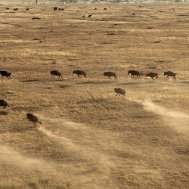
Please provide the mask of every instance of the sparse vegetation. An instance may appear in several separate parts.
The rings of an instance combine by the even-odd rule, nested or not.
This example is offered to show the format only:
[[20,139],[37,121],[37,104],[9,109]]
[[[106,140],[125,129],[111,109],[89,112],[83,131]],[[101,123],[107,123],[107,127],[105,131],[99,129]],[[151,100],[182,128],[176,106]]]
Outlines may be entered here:
[[[1,18],[0,23],[0,70],[7,70],[13,74],[11,79],[0,77],[0,98],[6,100],[10,107],[3,103],[0,107],[0,188],[5,189],[120,189],[130,188],[145,189],[189,188],[189,162],[188,142],[189,128],[188,108],[189,106],[188,39],[189,28],[188,5],[176,4],[146,4],[141,7],[133,4],[81,5],[65,5],[65,11],[53,11],[54,5],[44,5],[38,0],[39,5],[31,4],[28,12],[25,5],[17,5],[18,10],[13,12],[14,5],[7,6],[2,5],[0,9]],[[136,80],[128,76],[128,70],[138,70],[143,73],[157,72],[159,76],[157,80],[147,79],[144,74]],[[32,112],[36,117],[34,121],[39,119],[42,123],[35,127],[27,119],[27,112]],[[103,73],[107,70],[113,70],[118,76],[118,80],[104,78]],[[63,73],[64,79],[54,79],[50,76],[51,70],[59,70]],[[126,89],[127,97],[115,97],[115,88]],[[73,70],[80,70],[84,70],[88,73],[86,78],[73,76]],[[177,80],[165,78],[164,72],[169,70],[177,74]],[[86,18],[90,13],[94,13],[91,18]],[[32,21],[33,17],[42,18]],[[81,17],[86,14],[85,20]],[[104,6],[108,10],[103,10]]]

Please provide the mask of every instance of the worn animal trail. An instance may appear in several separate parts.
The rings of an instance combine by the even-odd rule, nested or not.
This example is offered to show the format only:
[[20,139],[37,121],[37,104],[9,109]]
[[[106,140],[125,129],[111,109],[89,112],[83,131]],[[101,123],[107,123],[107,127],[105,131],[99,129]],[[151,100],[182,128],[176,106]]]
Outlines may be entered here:
[[73,150],[77,148],[76,147],[72,142],[71,140],[65,137],[61,136],[58,135],[54,133],[49,130],[48,130],[44,127],[40,126],[42,127],[38,127],[38,130],[47,136],[51,138],[53,138],[59,142]]
[[189,135],[189,115],[186,114],[178,111],[169,110],[169,109],[158,105],[149,100],[146,100],[144,101],[132,99],[131,98],[128,100],[133,101],[142,104],[144,108],[144,110],[155,113],[156,114],[160,115],[163,119],[165,124],[172,127],[178,131],[178,132],[186,134],[187,132]]
[[4,145],[0,145],[0,162],[4,164],[7,164],[15,166],[21,168],[25,170],[36,170],[41,171],[48,170],[55,171],[46,161],[36,158],[32,157],[28,157],[22,154],[15,150],[10,147]]
[[189,134],[189,116],[186,114],[181,112],[175,111],[173,111],[155,104],[152,102],[147,100],[142,103],[144,107],[145,110],[153,112],[161,116],[166,124],[169,126],[173,127],[179,132],[186,134],[186,133]]
[[186,114],[181,112],[176,111],[172,111],[171,109],[171,111],[168,109],[155,104],[152,101],[146,100],[143,102],[142,103],[143,105],[146,110],[151,111],[158,114],[162,116],[170,117],[174,118],[189,119],[189,115]]
[[[42,126],[38,127],[38,130],[48,137],[52,138],[53,139],[58,143],[62,145],[62,150],[66,153],[68,152],[69,156],[72,156],[73,158],[82,159],[86,161],[87,162],[92,162],[95,167],[104,167],[104,171],[109,173],[109,170],[114,166],[113,162],[109,160],[109,157],[105,154],[96,149],[89,145],[84,146],[83,143],[79,143],[72,138],[80,138],[82,134],[83,135],[94,135],[95,131],[90,131],[90,128],[80,123],[76,123],[71,121],[66,120],[63,118],[48,118],[41,115],[40,118],[42,118],[43,122],[45,122],[46,127]],[[49,126],[53,126],[53,127],[57,126],[57,129],[53,129],[52,131],[48,129]],[[66,135],[67,137],[64,136],[66,132],[71,134]]]

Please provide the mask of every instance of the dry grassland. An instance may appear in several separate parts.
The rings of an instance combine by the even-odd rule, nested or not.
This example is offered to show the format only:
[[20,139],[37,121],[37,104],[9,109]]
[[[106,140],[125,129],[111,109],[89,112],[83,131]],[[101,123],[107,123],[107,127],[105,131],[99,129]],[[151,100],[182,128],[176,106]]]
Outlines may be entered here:
[[[148,189],[177,189],[189,189],[189,97],[189,5],[164,4],[160,5],[117,5],[111,4],[109,5],[66,5],[64,11],[53,11],[53,7],[49,5],[29,6],[31,11],[25,11],[26,6],[18,5],[19,11],[12,11],[15,6],[9,6],[11,10],[5,10],[5,5],[0,7],[0,70],[6,70],[12,72],[12,79],[0,78],[0,98],[6,100],[11,106],[6,109],[0,108],[0,189]],[[147,78],[133,79],[126,74],[129,69],[136,69],[145,73],[151,71],[160,73],[158,81]],[[44,123],[37,128],[27,121],[26,112],[33,112]],[[111,80],[103,77],[103,72],[108,70],[117,72],[118,80]],[[116,97],[113,90],[116,86],[126,89],[127,93],[126,97]],[[164,78],[163,72],[169,70],[178,73],[176,81]],[[78,78],[71,73],[77,68],[87,71],[87,78]],[[54,69],[61,71],[64,79],[52,78],[49,72]],[[89,13],[94,13],[91,18],[86,18]],[[40,20],[32,20],[32,17],[40,17]],[[107,12],[102,8],[107,7]]]

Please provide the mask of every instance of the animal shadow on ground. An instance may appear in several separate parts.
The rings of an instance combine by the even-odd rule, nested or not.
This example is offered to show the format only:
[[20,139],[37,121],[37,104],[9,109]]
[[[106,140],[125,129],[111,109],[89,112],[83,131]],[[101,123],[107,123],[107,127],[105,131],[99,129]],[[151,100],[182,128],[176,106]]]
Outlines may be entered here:
[[116,84],[119,85],[134,85],[143,84],[141,82],[137,82],[133,81],[134,82],[123,82]]
[[59,87],[64,89],[65,87],[65,89],[70,87],[70,85],[62,85]]
[[55,79],[51,78],[53,79],[33,79],[23,80],[21,81],[26,83],[35,82],[48,82],[46,83],[51,82],[61,82],[64,80],[60,79]]
[[16,106],[11,108],[13,109],[11,110],[15,111],[19,111],[17,112],[24,111],[40,111],[40,108],[38,107],[31,106],[25,107],[27,106],[23,107],[25,106]]
[[8,115],[8,112],[4,111],[0,111],[0,115]]
[[21,133],[26,132],[26,133],[30,130],[35,130],[36,129],[36,125],[32,124],[28,125],[30,126],[24,127],[20,126],[14,127],[8,130],[8,132],[14,133],[18,133],[23,132]]
[[107,99],[103,98],[97,98],[95,97],[91,94],[89,94],[90,98],[82,100],[81,100],[78,102],[76,103],[80,104],[84,104],[97,103],[102,103],[107,102]]
[[22,82],[37,82],[42,80],[36,79],[30,79],[28,80],[22,80]]
[[78,82],[75,84],[105,84],[110,83],[114,83],[117,81],[111,80],[113,81],[109,80],[107,81],[88,81]]

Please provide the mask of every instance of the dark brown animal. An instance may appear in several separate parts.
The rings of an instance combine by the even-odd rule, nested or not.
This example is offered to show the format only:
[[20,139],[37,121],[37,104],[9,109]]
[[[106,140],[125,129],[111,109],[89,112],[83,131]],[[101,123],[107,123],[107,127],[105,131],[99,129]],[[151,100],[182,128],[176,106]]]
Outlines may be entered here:
[[120,96],[121,95],[125,96],[126,92],[124,89],[120,88],[114,88],[114,90],[116,94],[116,96],[119,95]]
[[150,72],[151,73],[147,73],[146,76],[147,77],[151,77],[149,78],[155,79],[156,78],[157,80],[158,76],[158,73]]
[[29,11],[31,9],[27,8],[26,7],[26,11]]
[[50,71],[50,74],[53,76],[58,76],[59,78],[63,76],[62,75],[59,71],[55,70],[51,70],[53,71]]
[[92,17],[92,14],[91,14],[87,16],[90,17],[88,18]]
[[139,78],[141,74],[140,73],[139,71],[133,70],[129,70],[128,73],[129,76],[130,74],[132,78]]
[[104,8],[104,10],[107,10],[107,8]]
[[166,78],[173,77],[175,80],[176,78],[176,73],[175,73],[171,71],[166,71],[168,72],[164,72],[164,76],[166,76]]
[[86,72],[85,72],[81,70],[74,70],[73,73],[73,75],[77,75],[79,77],[83,76],[86,77]]
[[11,78],[11,73],[6,71],[0,71],[1,77],[4,77]]
[[58,7],[55,7],[53,8],[55,12],[56,11],[58,10]]
[[5,100],[1,99],[0,100],[0,106],[3,106],[5,108],[9,106],[8,104]]
[[113,79],[117,79],[117,76],[115,72],[107,71],[109,72],[104,72],[103,76],[107,76],[110,80],[112,76],[113,77],[115,78]]
[[15,11],[16,11],[19,9],[17,8],[12,9]]
[[27,113],[26,115],[28,120],[34,123],[38,123],[43,124],[38,120],[37,116],[34,115],[30,113]]

